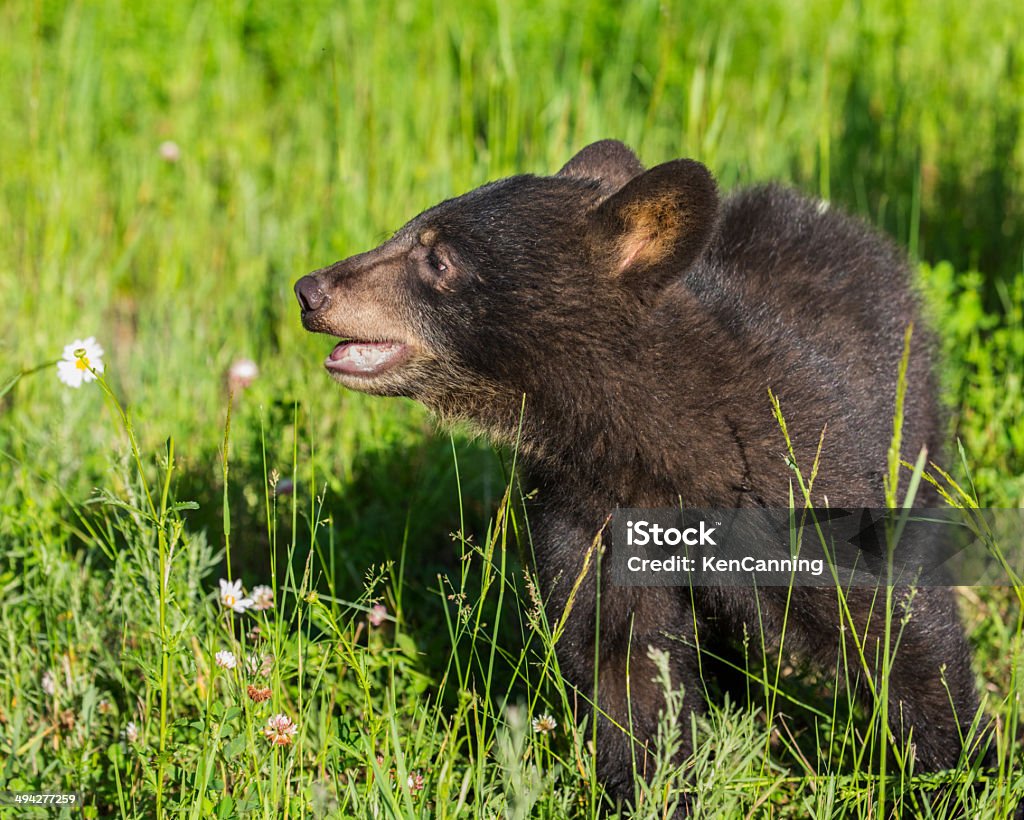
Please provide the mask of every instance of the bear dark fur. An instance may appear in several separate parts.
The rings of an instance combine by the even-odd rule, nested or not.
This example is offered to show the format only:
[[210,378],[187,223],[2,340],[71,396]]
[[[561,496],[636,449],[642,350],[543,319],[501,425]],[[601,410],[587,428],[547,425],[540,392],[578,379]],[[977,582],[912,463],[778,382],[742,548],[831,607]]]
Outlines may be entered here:
[[[585,148],[553,177],[515,176],[479,188],[421,213],[380,247],[306,276],[295,285],[306,329],[342,338],[325,364],[336,379],[356,391],[418,398],[446,420],[467,420],[499,442],[518,445],[528,485],[537,491],[528,512],[537,568],[551,622],[560,619],[589,547],[615,507],[788,507],[793,473],[784,460],[785,444],[769,403],[769,388],[779,398],[800,466],[806,475],[825,430],[813,496],[817,505],[883,507],[883,485],[905,329],[914,321],[903,432],[903,453],[940,452],[941,430],[928,336],[921,324],[904,255],[867,226],[829,207],[778,187],[758,187],[721,200],[705,166],[680,159],[646,170],[623,144],[607,140]],[[626,697],[627,662],[636,760],[646,774],[645,744],[652,740],[664,695],[654,683],[648,646],[669,650],[674,683],[684,685],[687,709],[705,707],[695,645],[763,632],[769,642],[781,635],[788,590],[686,589],[601,586],[600,612],[598,773],[613,796],[631,801],[634,789]],[[918,590],[889,681],[891,726],[897,740],[913,739],[917,771],[952,767],[962,753],[960,735],[979,709],[968,649],[950,589]],[[793,589],[786,629],[786,648],[827,669],[836,667],[842,626],[834,590]],[[598,578],[590,570],[578,592],[557,652],[566,679],[585,693],[592,692]],[[883,621],[871,590],[851,593],[851,614],[872,658]]]

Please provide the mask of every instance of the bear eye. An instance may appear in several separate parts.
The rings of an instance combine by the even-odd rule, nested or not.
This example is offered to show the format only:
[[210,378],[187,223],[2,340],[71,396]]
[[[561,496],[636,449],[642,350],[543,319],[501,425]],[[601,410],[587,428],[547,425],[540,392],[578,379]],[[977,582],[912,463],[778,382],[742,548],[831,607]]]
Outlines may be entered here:
[[427,262],[434,271],[441,273],[447,271],[448,267],[438,254],[435,249],[432,248],[428,253],[427,258]]

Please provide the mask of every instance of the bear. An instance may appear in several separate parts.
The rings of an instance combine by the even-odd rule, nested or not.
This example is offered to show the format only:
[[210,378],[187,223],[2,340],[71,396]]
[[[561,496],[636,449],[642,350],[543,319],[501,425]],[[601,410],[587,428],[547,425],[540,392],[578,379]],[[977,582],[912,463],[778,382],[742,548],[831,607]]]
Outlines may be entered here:
[[[684,691],[684,716],[706,709],[698,649],[761,633],[770,647],[785,630],[786,649],[811,665],[834,669],[845,624],[832,589],[765,589],[626,587],[598,575],[590,553],[614,509],[676,507],[735,509],[789,507],[794,474],[768,392],[778,398],[800,468],[819,462],[811,494],[821,506],[882,507],[898,377],[908,324],[915,323],[906,370],[902,452],[940,454],[943,428],[931,349],[905,255],[868,225],[823,203],[776,185],[751,187],[722,198],[708,168],[692,159],[674,159],[646,170],[630,147],[605,139],[581,150],[553,176],[519,175],[496,181],[425,210],[378,247],[306,275],[294,285],[305,329],[335,338],[324,366],[332,378],[352,391],[418,399],[446,423],[467,422],[498,444],[515,447],[522,465],[536,573],[550,623],[566,622],[556,652],[564,678],[586,697],[598,687],[597,772],[611,798],[626,804],[634,798],[635,772],[646,778],[663,696],[649,648],[667,651],[672,682]],[[888,682],[890,725],[897,744],[913,744],[917,772],[956,766],[979,707],[968,646],[951,588],[931,587],[896,599],[895,622],[905,621]],[[849,591],[849,615],[872,659],[884,637],[874,589]],[[872,667],[859,684],[868,695],[881,672]],[[682,759],[691,752],[691,732],[683,731]],[[938,500],[924,488],[917,504]]]

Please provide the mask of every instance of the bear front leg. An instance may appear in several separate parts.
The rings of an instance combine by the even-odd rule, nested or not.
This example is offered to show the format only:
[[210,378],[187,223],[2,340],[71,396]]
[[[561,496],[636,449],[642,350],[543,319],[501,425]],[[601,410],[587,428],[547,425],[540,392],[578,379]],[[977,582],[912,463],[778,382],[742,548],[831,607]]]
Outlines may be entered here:
[[667,652],[672,689],[683,688],[680,746],[672,760],[673,765],[680,765],[690,752],[689,714],[705,709],[704,692],[699,677],[692,613],[685,615],[674,590],[621,588],[605,585],[601,592],[599,628],[596,598],[582,598],[579,589],[556,649],[563,676],[579,695],[578,721],[588,714],[595,715],[592,707],[595,684],[597,688],[597,735],[595,752],[597,775],[612,799],[626,805],[635,803],[637,779],[649,780],[655,775],[658,722],[666,707],[664,684],[658,680],[658,669],[650,655],[651,649]]
[[[655,776],[661,751],[657,748],[659,721],[665,719],[666,691],[657,666],[651,655],[652,650],[667,653],[671,688],[684,691],[682,709],[677,719],[680,725],[679,745],[669,763],[676,768],[692,753],[691,714],[706,709],[704,689],[700,680],[697,653],[692,636],[692,616],[689,629],[679,619],[665,617],[676,611],[676,601],[665,600],[660,594],[670,590],[638,590],[640,596],[626,612],[626,623],[610,624],[602,617],[602,631],[619,626],[621,630],[608,640],[602,635],[599,639],[601,650],[598,662],[598,734],[596,755],[597,773],[611,796],[618,801],[634,804],[637,780],[649,781]],[[607,595],[606,602],[611,604],[616,596]]]
[[[622,804],[634,804],[637,778],[649,780],[654,775],[658,716],[665,708],[665,691],[656,680],[658,670],[648,654],[651,647],[668,653],[671,687],[683,690],[681,747],[672,763],[680,765],[691,752],[690,714],[705,711],[705,693],[700,677],[696,636],[701,631],[690,595],[680,595],[678,589],[625,587],[612,584],[601,569],[601,554],[594,535],[602,529],[596,512],[592,520],[578,510],[555,510],[534,501],[531,520],[535,565],[549,625],[557,639],[555,650],[561,673],[575,694],[577,725],[589,716],[588,735],[596,715],[597,737],[594,751],[597,776],[612,799]],[[594,705],[595,684],[597,691],[596,711]]]

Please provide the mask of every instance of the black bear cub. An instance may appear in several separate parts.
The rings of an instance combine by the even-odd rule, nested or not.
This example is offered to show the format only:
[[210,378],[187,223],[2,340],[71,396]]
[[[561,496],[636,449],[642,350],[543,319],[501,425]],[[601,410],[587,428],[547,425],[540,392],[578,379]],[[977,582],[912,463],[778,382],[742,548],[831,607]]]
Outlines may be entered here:
[[[533,496],[530,521],[541,591],[553,623],[561,618],[589,548],[616,507],[787,507],[793,475],[769,400],[769,388],[780,400],[800,468],[807,472],[823,435],[813,499],[817,506],[880,507],[905,330],[919,316],[904,256],[867,226],[832,209],[779,187],[758,187],[722,199],[707,168],[684,158],[645,169],[628,147],[606,140],[585,148],[552,177],[522,175],[500,180],[435,206],[416,217],[380,247],[305,276],[295,286],[305,328],[339,339],[324,364],[333,378],[354,391],[419,399],[445,420],[467,420],[499,443],[516,443]],[[687,710],[705,708],[696,646],[762,633],[769,643],[786,629],[785,648],[826,669],[835,669],[844,628],[835,591],[816,589],[740,589],[626,588],[596,578],[592,562],[569,610],[567,628],[556,648],[563,674],[584,693],[593,692],[596,639],[600,719],[597,770],[613,797],[632,800],[635,770],[649,776],[647,752],[664,701],[647,648],[668,650],[674,684],[684,686]],[[909,607],[888,685],[892,733],[904,748],[914,747],[916,772],[955,766],[978,705],[966,641],[950,589],[919,589]],[[904,453],[939,452],[941,430],[927,336],[919,325],[913,335],[903,430]],[[874,590],[850,593],[850,612],[872,660],[883,637]],[[876,689],[869,675],[861,675],[864,694]],[[600,630],[594,618],[600,585]]]

